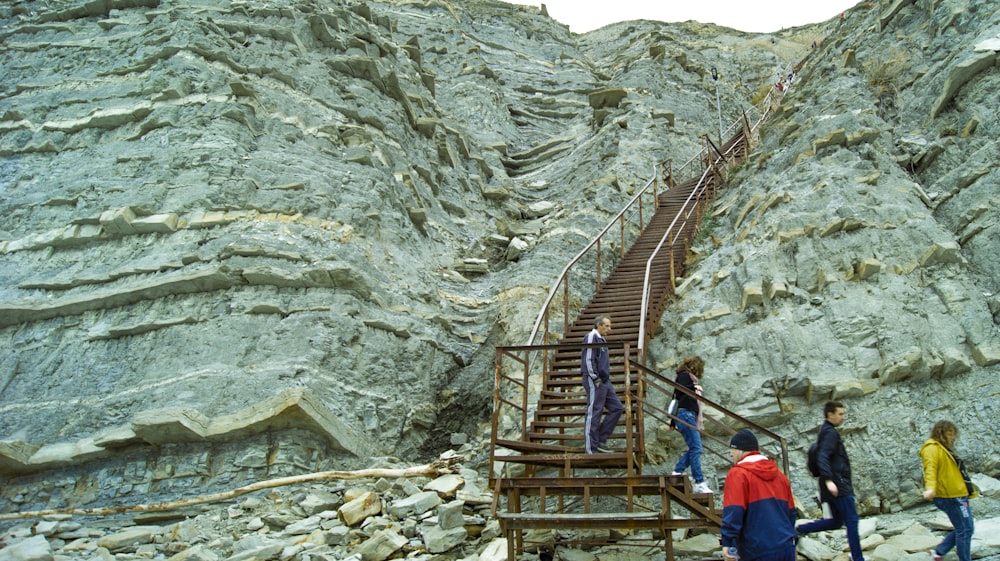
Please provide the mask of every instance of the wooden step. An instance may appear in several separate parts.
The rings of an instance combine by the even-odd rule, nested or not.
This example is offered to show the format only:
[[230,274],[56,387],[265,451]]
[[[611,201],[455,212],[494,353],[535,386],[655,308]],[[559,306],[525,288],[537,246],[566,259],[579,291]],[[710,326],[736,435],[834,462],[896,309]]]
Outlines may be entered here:
[[[581,411],[586,411],[588,401],[586,395],[578,397],[554,398],[539,400],[537,404],[538,410],[550,410],[556,408],[578,407]],[[616,393],[620,393],[624,394],[624,391]]]
[[[575,433],[534,432],[528,432],[529,442],[541,443],[538,441],[554,440],[558,441],[573,440],[583,440],[582,427],[582,422],[579,427],[580,431]],[[609,437],[610,447],[615,448],[624,449],[625,432],[616,432]],[[620,425],[625,423],[619,422]]]
[[498,447],[506,448],[524,453],[554,453],[567,452],[582,453],[582,447],[576,446],[573,447],[560,445],[552,445],[531,441],[497,439],[496,443]]
[[[568,361],[559,363],[557,368],[550,369],[547,373],[550,377],[559,377],[574,376],[578,378],[582,378],[581,366],[579,358],[574,361]],[[621,378],[625,373],[624,365],[620,363],[611,363],[610,375],[613,381],[617,377]]]
[[[570,417],[571,418],[576,417],[583,418],[586,414],[586,407],[581,407],[579,408],[546,409],[544,410],[540,409],[535,411],[534,415],[536,420],[550,419],[555,417],[564,418]],[[623,414],[618,423],[620,424],[624,423],[625,416]]]
[[[580,370],[581,357],[577,355],[562,357],[555,357],[552,363],[551,371],[556,371],[563,372],[575,368],[578,375]],[[612,373],[616,370],[620,372],[624,372],[624,361],[622,356],[611,354],[610,358]]]
[[[581,375],[579,373],[569,374],[558,374],[552,373],[546,380],[546,390],[552,390],[554,386],[573,386],[582,387]],[[615,386],[618,393],[623,392],[624,380],[624,375],[611,375],[611,383]],[[633,378],[632,384],[634,390],[636,381]]]
[[594,496],[612,496],[626,494],[629,490],[636,496],[642,495],[653,496],[659,495],[664,486],[670,486],[683,490],[687,477],[682,475],[647,474],[643,475],[620,476],[524,477],[503,478],[499,483],[499,490],[503,492],[512,489],[518,489],[521,496],[537,496],[543,488],[548,496],[564,496],[581,495],[588,493]]
[[608,453],[586,454],[581,453],[547,454],[503,455],[495,455],[494,460],[500,462],[509,462],[534,465],[541,465],[559,467],[569,465],[575,467],[587,467],[626,468],[627,454],[622,453]]

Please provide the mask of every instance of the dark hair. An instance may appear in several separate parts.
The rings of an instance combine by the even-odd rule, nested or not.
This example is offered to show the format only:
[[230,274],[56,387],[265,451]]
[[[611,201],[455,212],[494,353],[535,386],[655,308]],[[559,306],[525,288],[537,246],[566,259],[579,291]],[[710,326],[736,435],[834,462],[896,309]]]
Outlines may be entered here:
[[601,326],[606,319],[608,320],[612,319],[608,316],[604,315],[599,315],[595,317],[594,322],[594,326],[596,327]]
[[704,360],[699,356],[695,355],[691,355],[685,358],[677,368],[676,372],[686,371],[694,375],[700,379],[703,375],[704,367]]
[[836,401],[831,400],[826,402],[823,409],[825,417],[832,413],[835,413],[838,408],[843,408],[844,406],[842,402]]
[[[945,447],[950,449],[954,444],[955,436],[957,438],[958,430],[955,424],[947,420],[940,420],[936,422],[931,431],[931,438],[944,445]],[[949,438],[948,433],[953,431],[954,437]]]

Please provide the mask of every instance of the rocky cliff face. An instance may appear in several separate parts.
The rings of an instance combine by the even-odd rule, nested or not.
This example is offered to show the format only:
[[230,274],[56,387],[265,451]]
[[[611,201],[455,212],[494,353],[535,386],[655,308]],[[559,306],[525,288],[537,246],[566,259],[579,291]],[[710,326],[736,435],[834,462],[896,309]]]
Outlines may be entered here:
[[[1000,470],[987,453],[997,440],[995,378],[998,359],[997,215],[996,8],[987,2],[901,2],[893,6],[858,5],[844,22],[759,37],[699,24],[621,23],[578,37],[537,10],[494,2],[206,2],[123,0],[114,2],[27,2],[1,7],[0,200],[5,219],[0,238],[0,469],[11,482],[3,494],[26,509],[141,498],[311,470],[350,468],[425,457],[469,435],[476,451],[491,404],[493,345],[523,343],[546,291],[563,265],[651,175],[655,162],[687,160],[718,122],[710,67],[718,67],[725,120],[732,120],[777,73],[809,56],[751,160],[734,174],[687,275],[683,296],[667,314],[653,351],[657,367],[669,369],[683,353],[699,352],[709,361],[709,394],[790,437],[802,451],[826,397],[841,397],[859,417],[847,442],[858,464],[876,467],[858,485],[868,509],[896,509],[915,483],[915,467],[901,473],[933,420],[944,415],[959,421],[972,464],[987,474]],[[654,453],[668,457],[676,443],[666,433]]]
[[[999,120],[995,92],[999,84],[997,6],[962,2],[899,2],[892,6],[861,4],[809,58],[776,116],[767,125],[756,153],[732,178],[733,189],[720,197],[687,279],[688,293],[664,316],[658,359],[664,368],[689,351],[706,356],[715,396],[751,417],[778,428],[803,454],[822,416],[820,403],[829,398],[845,401],[850,418],[845,439],[857,465],[859,500],[866,512],[888,511],[915,503],[920,484],[917,450],[936,420],[949,417],[964,429],[961,446],[979,470],[995,475],[1000,468],[993,453],[998,439],[996,373],[1000,358],[996,191]],[[812,482],[801,472],[796,482],[805,490]]]

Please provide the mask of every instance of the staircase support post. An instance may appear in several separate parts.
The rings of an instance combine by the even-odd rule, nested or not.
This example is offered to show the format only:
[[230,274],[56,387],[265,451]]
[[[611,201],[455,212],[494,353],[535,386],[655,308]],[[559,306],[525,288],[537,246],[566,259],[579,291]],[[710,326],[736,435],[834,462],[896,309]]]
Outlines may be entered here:
[[752,140],[752,135],[753,133],[747,116],[744,109],[742,117],[742,123],[744,139],[743,148],[743,160],[747,160],[749,158]]
[[661,511],[660,526],[661,534],[664,540],[665,561],[674,561],[673,552],[673,534],[672,529],[668,531],[666,521],[671,520],[673,517],[671,506],[671,499],[669,494],[666,489],[667,483],[665,476],[661,475],[658,482],[659,486],[661,505]]

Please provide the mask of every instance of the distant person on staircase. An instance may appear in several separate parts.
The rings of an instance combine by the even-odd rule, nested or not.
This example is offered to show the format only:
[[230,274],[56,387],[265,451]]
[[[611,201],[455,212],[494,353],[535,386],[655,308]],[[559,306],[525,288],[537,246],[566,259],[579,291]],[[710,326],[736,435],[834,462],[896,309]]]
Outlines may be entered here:
[[789,481],[775,463],[760,453],[757,439],[750,430],[742,429],[733,436],[730,442],[730,456],[734,464],[727,474],[724,489],[721,535],[724,561],[796,561],[795,505]]
[[[614,452],[607,446],[607,440],[611,436],[624,408],[611,382],[609,353],[607,347],[583,348],[581,355],[581,365],[582,381],[587,397],[587,409],[584,426],[585,444],[585,452],[589,454]],[[611,318],[599,314],[594,321],[594,329],[583,339],[583,344],[595,344],[606,343],[605,337],[611,330]]]
[[840,435],[836,429],[846,420],[845,409],[840,401],[828,401],[824,406],[825,420],[820,428],[817,439],[816,463],[819,471],[819,487],[821,501],[829,505],[832,517],[800,525],[796,530],[801,535],[815,532],[835,530],[844,525],[853,561],[864,561],[859,532],[859,517],[857,512],[851,477],[851,468],[849,459]]
[[[713,492],[704,481],[701,463],[701,457],[703,449],[700,431],[704,428],[701,402],[690,395],[686,393],[674,390],[674,398],[678,400],[678,407],[676,428],[681,432],[687,446],[687,451],[682,455],[674,468],[672,475],[681,475],[690,465],[692,477],[694,481],[693,492],[698,493],[709,493]],[[676,370],[677,375],[675,382],[699,396],[703,395],[703,389],[700,383],[704,370],[704,360],[699,356],[693,355],[685,358]]]

